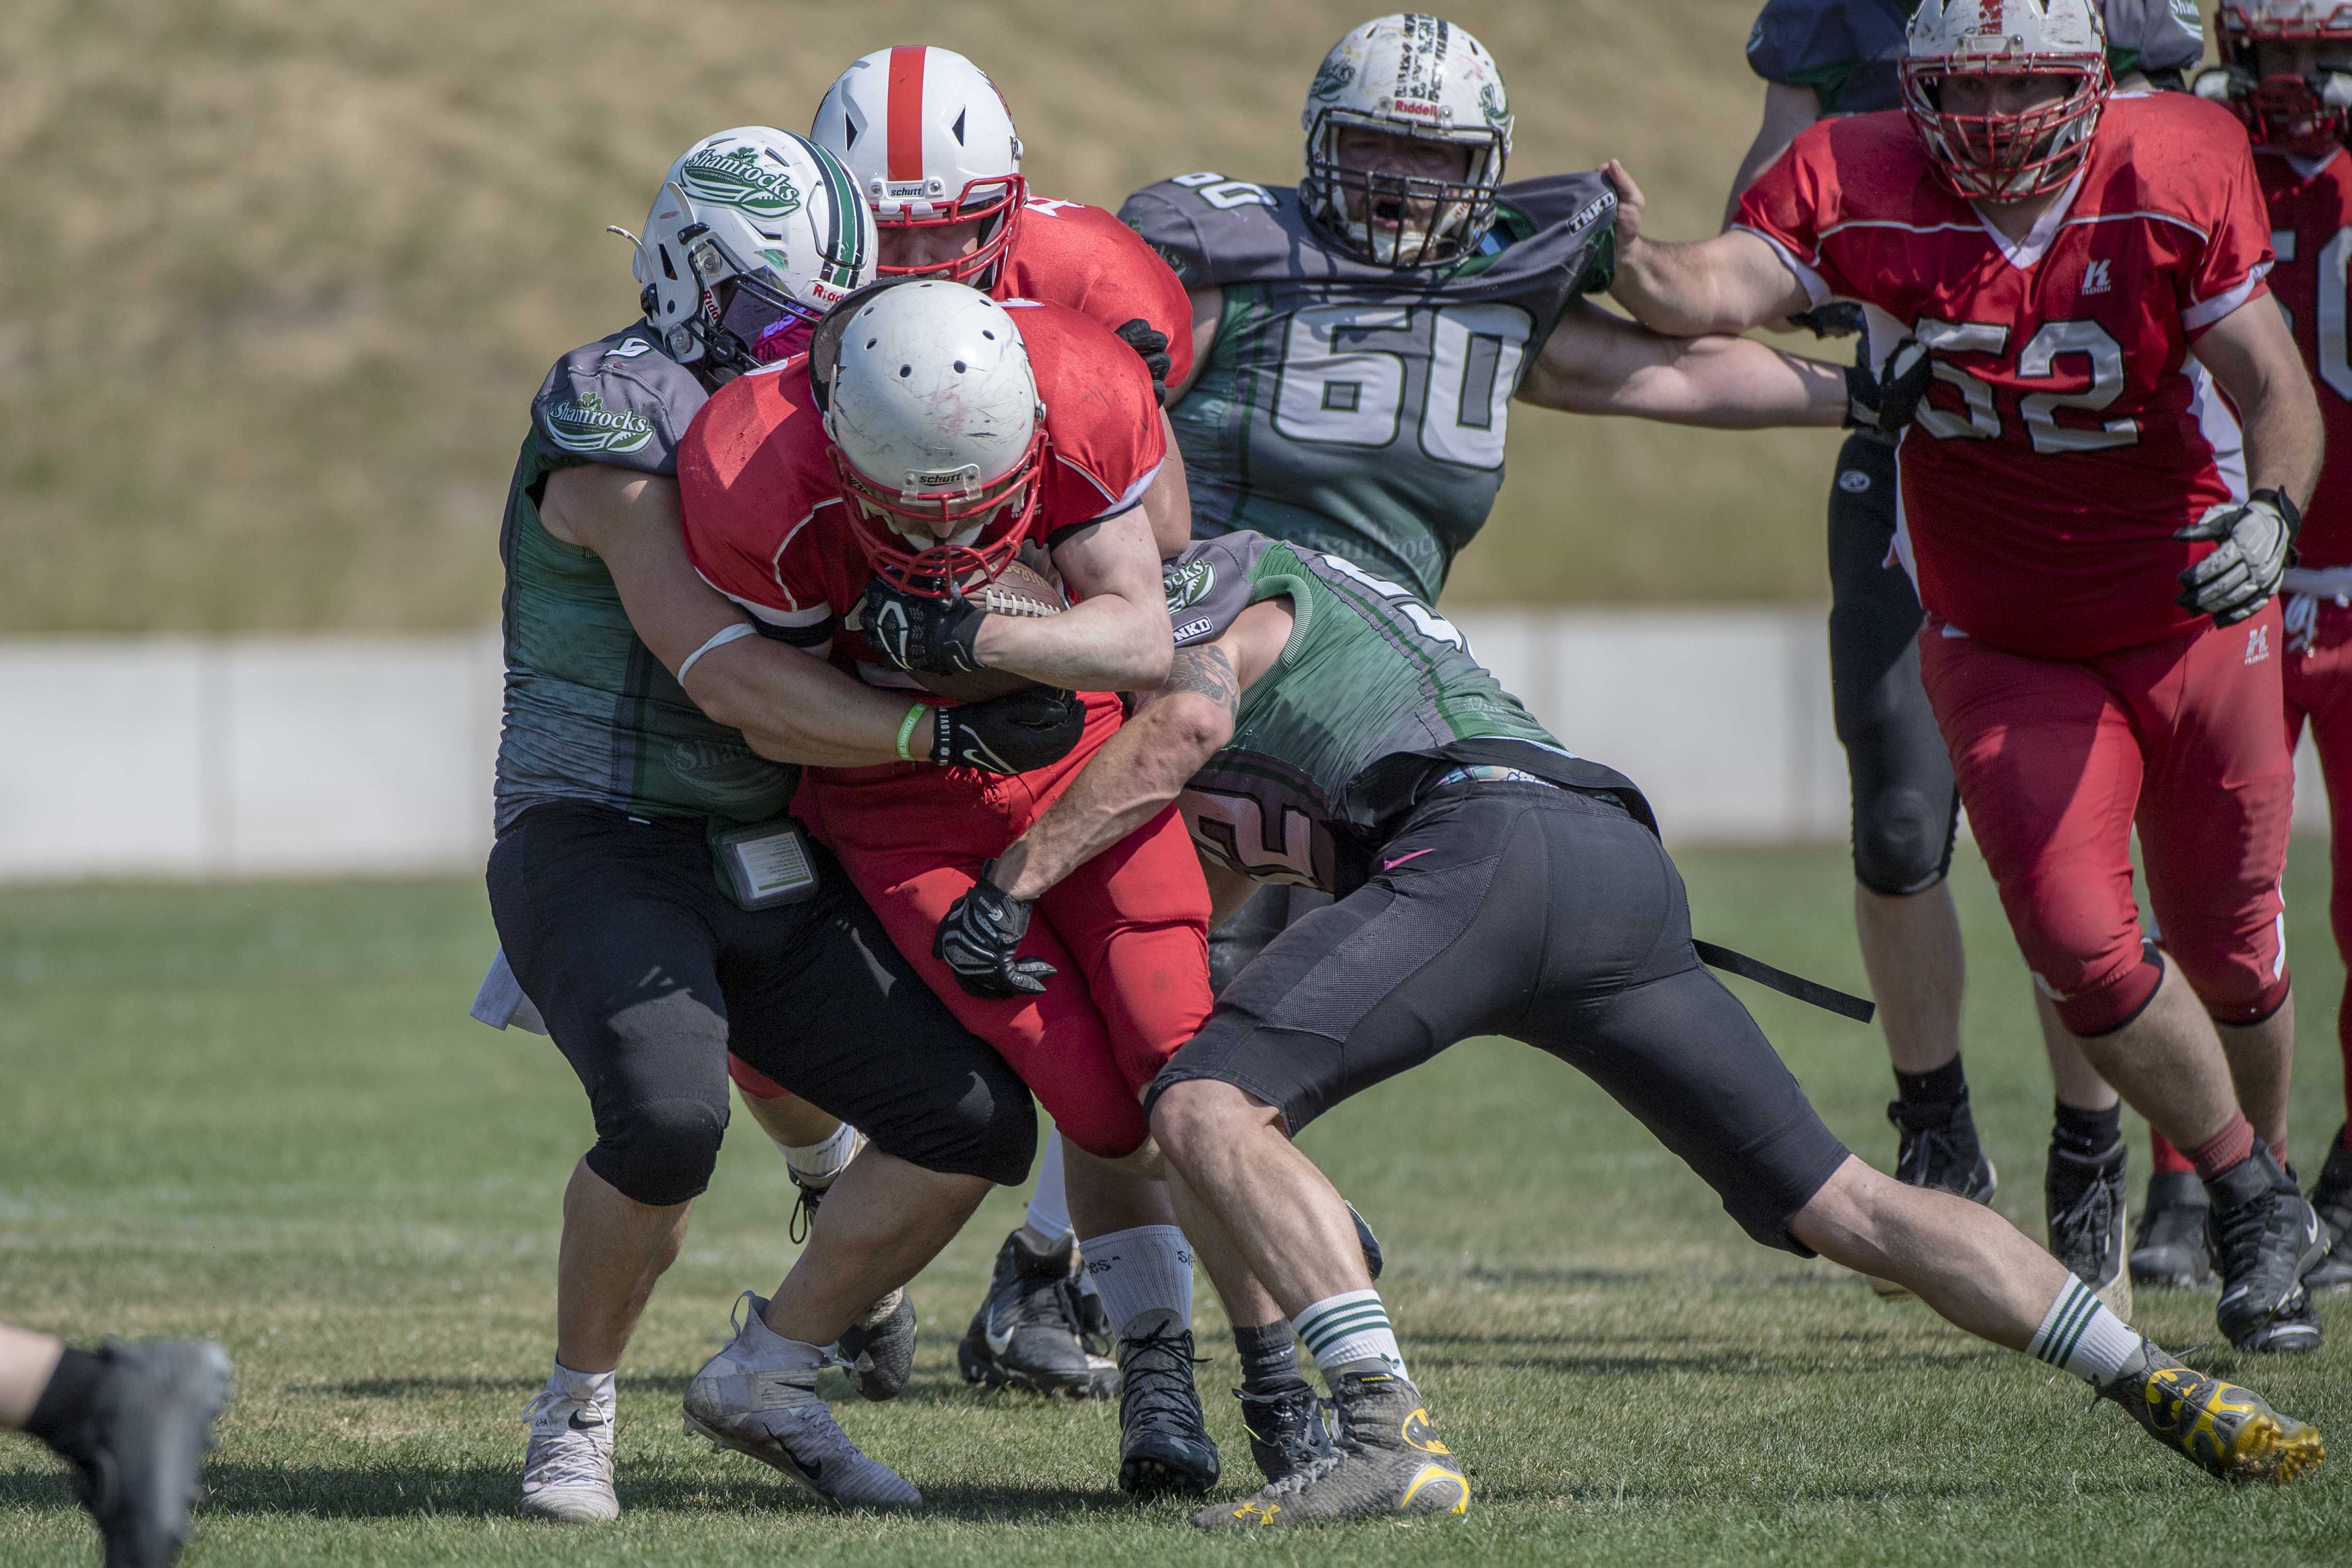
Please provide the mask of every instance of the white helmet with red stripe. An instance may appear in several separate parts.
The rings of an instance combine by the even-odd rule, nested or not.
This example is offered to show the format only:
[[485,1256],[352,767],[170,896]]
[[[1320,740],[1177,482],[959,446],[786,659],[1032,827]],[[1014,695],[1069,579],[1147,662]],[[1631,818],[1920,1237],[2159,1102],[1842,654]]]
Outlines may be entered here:
[[993,577],[1013,559],[1041,496],[1037,480],[1045,450],[1045,415],[1026,347],[1009,310],[977,289],[939,279],[878,282],[830,312],[815,336],[809,362],[836,472],[869,565],[876,574],[908,592],[938,598]]
[[[2110,89],[2104,22],[2094,0],[1922,0],[1910,23],[1900,74],[1905,110],[1935,166],[1954,190],[1969,198],[2009,200],[2058,191],[2080,170]],[[1958,76],[2053,78],[2064,87],[2054,100],[2018,113],[1964,115],[1947,112],[1941,100],[1945,83]]]
[[817,110],[812,137],[848,167],[883,230],[982,221],[980,244],[970,255],[924,267],[879,268],[884,275],[925,275],[987,288],[1018,224],[1026,190],[1020,168],[1023,148],[1006,104],[991,79],[965,57],[946,48],[918,45],[878,50],[854,62],[831,86]]

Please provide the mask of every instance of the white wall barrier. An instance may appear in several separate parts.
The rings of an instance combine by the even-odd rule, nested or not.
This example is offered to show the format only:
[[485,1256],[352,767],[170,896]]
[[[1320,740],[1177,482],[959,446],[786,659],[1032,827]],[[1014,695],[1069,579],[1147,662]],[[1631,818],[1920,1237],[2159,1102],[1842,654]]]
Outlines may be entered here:
[[[110,639],[0,639],[0,880],[478,870],[489,843],[489,784],[498,732],[501,668],[495,633],[448,636]],[[1643,784],[1674,843],[1837,842],[1846,834],[1844,760],[1832,734],[1822,611],[1773,607],[1622,611],[1468,609],[1454,617],[1477,652],[1572,748],[1618,767]],[[2298,763],[2297,826],[2324,827],[2325,808],[2307,740]]]

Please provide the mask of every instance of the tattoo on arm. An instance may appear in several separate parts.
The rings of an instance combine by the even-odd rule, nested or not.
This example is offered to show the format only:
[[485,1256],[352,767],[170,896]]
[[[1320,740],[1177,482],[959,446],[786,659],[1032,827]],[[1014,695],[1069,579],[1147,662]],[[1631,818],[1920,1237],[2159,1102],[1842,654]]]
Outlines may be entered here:
[[1205,696],[1231,713],[1238,713],[1240,688],[1229,658],[1220,647],[1213,647],[1176,649],[1170,674],[1154,698],[1180,692],[1189,692]]

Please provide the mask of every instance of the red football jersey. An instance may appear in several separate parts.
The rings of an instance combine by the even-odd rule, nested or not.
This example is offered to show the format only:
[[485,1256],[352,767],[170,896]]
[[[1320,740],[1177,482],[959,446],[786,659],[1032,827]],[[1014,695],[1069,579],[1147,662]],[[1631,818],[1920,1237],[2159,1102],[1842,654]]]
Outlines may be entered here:
[[1181,384],[1192,366],[1191,301],[1174,272],[1140,237],[1108,210],[1081,204],[1035,196],[1029,198],[992,295],[1001,300],[1018,299],[1054,302],[1079,310],[1114,331],[1129,320],[1142,318],[1169,338],[1170,385]]
[[[837,617],[856,604],[872,577],[838,486],[803,356],[778,366],[735,379],[711,396],[686,432],[677,460],[688,555],[701,576],[785,640],[814,649],[831,643],[833,660],[880,686],[912,687],[907,676],[880,665],[859,634],[838,627]],[[1162,426],[1147,372],[1131,348],[1086,316],[1058,304],[1005,301],[1023,335],[1045,412],[1048,445],[1039,501],[1027,536],[1047,545],[1066,531],[1127,511],[1139,503],[1166,456]]]
[[2286,314],[2311,374],[2327,432],[2326,464],[2309,503],[2297,545],[2303,566],[2320,569],[2352,564],[2352,355],[2347,354],[2347,261],[2352,255],[2352,154],[2339,148],[2317,164],[2258,147],[2255,167],[2268,204],[2271,243],[2278,259],[2269,281]]
[[2237,417],[2189,350],[2203,329],[2263,291],[2273,255],[2245,131],[2223,107],[2181,93],[2114,97],[2106,105],[2081,174],[2021,243],[2011,243],[1937,179],[1905,115],[1890,112],[1825,121],[1808,128],[1743,197],[1738,223],[1774,245],[1817,303],[1836,297],[1871,305],[1874,340],[1892,323],[1935,351],[1937,384],[1900,445],[1898,548],[1928,610],[1959,630],[2027,657],[2077,658],[2164,637],[2202,620],[2175,605],[2179,573],[2215,546],[2174,541],[2173,532],[2246,489]]

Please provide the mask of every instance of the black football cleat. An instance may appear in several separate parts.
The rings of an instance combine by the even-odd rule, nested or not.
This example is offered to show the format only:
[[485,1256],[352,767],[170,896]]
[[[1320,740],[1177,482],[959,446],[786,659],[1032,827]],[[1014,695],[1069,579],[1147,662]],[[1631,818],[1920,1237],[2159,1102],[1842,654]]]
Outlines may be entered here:
[[2191,1172],[2157,1172],[2148,1180],[2139,1227],[2127,1263],[2134,1284],[2141,1288],[2206,1289],[2213,1284],[2207,1233],[2211,1204],[2202,1183]]
[[1143,1499],[1177,1494],[1203,1496],[1215,1486],[1221,1471],[1217,1449],[1208,1432],[1195,1384],[1192,1333],[1173,1310],[1160,1309],[1138,1314],[1118,1342],[1121,1435],[1119,1484],[1122,1490]]
[[1349,1519],[1401,1519],[1419,1516],[1458,1517],[1467,1512],[1471,1489],[1457,1461],[1436,1436],[1415,1385],[1377,1360],[1339,1368],[1333,1379],[1334,1406],[1339,1429],[1336,1450],[1237,1503],[1220,1503],[1194,1513],[1193,1524],[1207,1529],[1274,1527]]
[[917,1315],[904,1289],[892,1292],[852,1325],[835,1347],[853,1386],[864,1399],[877,1403],[895,1399],[905,1388],[911,1373],[917,1338]]
[[1255,1465],[1266,1482],[1279,1481],[1307,1468],[1316,1460],[1332,1457],[1336,1450],[1323,1417],[1324,1404],[1304,1379],[1294,1378],[1276,1387],[1263,1390],[1235,1389]]
[[2352,1288],[2352,1150],[2345,1147],[2345,1131],[2340,1128],[2330,1144],[2328,1156],[2309,1198],[2329,1246],[2329,1254],[2303,1275],[2306,1289],[2316,1293]]
[[2052,1146],[2044,1176],[2049,1251],[2090,1288],[2100,1301],[2126,1322],[2132,1314],[2132,1280],[2126,1262],[2127,1148],[2119,1141],[2105,1155],[2083,1156]]
[[1009,1386],[1076,1398],[1109,1398],[1118,1390],[1117,1364],[1088,1351],[1081,1334],[1077,1294],[1072,1287],[1073,1247],[1068,1244],[1046,1253],[1034,1251],[1024,1231],[1009,1234],[998,1255],[987,1296],[958,1348],[959,1366],[966,1382],[993,1388]]
[[2326,1255],[2318,1215],[2300,1192],[2293,1175],[2281,1167],[2259,1139],[2249,1157],[2207,1184],[2213,1205],[2210,1230],[2214,1258],[2223,1286],[2216,1314],[2217,1324],[2240,1351],[2310,1351],[2320,1342],[2316,1320],[2306,1312],[2307,1296],[2301,1276]]
[[203,1497],[202,1472],[205,1452],[216,1445],[213,1426],[230,1394],[231,1364],[218,1345],[197,1342],[150,1342],[135,1344],[109,1342],[97,1353],[107,1364],[85,1410],[49,1445],[72,1467],[77,1489],[101,1532],[107,1568],[167,1568],[178,1560],[193,1531],[192,1510]]

